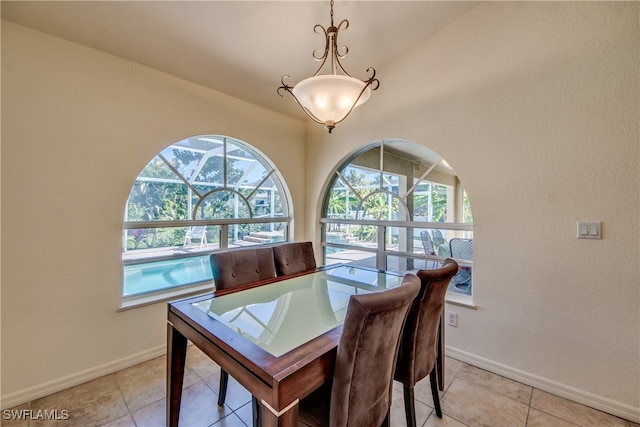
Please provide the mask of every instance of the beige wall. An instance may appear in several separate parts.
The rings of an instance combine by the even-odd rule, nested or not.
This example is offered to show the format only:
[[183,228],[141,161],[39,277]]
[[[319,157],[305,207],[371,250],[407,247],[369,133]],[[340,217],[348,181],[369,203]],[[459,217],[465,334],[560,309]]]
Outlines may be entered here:
[[[630,418],[637,417],[640,398],[640,296],[639,201],[640,197],[638,3],[483,3],[389,66],[378,70],[382,87],[329,137],[320,126],[301,123],[140,66],[4,22],[2,32],[2,405],[132,363],[162,352],[165,330],[165,303],[117,313],[120,293],[120,232],[124,204],[134,178],[145,163],[163,147],[186,136],[205,133],[229,134],[256,146],[279,167],[293,196],[296,239],[317,238],[319,208],[327,178],[346,155],[382,137],[413,140],[443,155],[459,175],[470,195],[475,221],[475,310],[448,305],[458,313],[458,328],[446,328],[450,355]],[[575,239],[577,220],[603,220],[603,241],[588,241]]]
[[[116,312],[121,298],[121,230],[125,203],[135,178],[148,161],[165,146],[189,136],[209,133],[234,136],[256,147],[274,162],[288,184],[296,216],[304,219],[304,166],[290,159],[304,159],[304,124],[147,68],[3,21],[2,31],[2,396],[14,400],[88,378],[163,352],[166,338],[166,302],[124,312]],[[294,232],[296,239],[305,238],[304,221],[296,221]]]
[[[474,215],[475,260],[474,274],[476,310],[447,304],[447,309],[458,312],[458,328],[446,327],[448,353],[477,365],[631,418],[640,419],[640,376],[639,127],[639,3],[567,2],[483,3],[386,68],[379,70],[380,89],[329,136],[320,126],[310,125],[307,155],[307,192],[308,230],[314,230],[326,182],[322,179],[355,149],[381,138],[401,138],[421,143],[442,155],[457,172],[468,192]],[[603,240],[576,240],[576,224],[580,220],[603,221]]]

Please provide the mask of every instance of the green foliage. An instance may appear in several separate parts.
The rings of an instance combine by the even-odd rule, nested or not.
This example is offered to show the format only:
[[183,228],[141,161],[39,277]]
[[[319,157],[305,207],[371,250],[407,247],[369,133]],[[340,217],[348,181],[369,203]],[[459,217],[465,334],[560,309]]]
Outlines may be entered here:
[[[422,192],[431,191],[432,199],[432,210],[433,214],[432,219],[433,222],[442,221],[446,221],[447,195],[447,188],[443,185],[424,183],[426,184],[418,186],[418,190],[421,190],[421,194],[414,194],[414,215],[427,217],[429,212],[429,207],[428,202],[429,198],[428,194],[423,194]],[[432,189],[428,189],[430,185]]]
[[472,214],[470,202],[467,194],[465,190],[463,193],[463,222],[466,223],[473,223],[473,219]]
[[[146,165],[139,175],[131,190],[127,204],[126,221],[178,221],[192,219],[205,220],[278,216],[283,213],[281,195],[277,190],[272,194],[268,189],[256,190],[255,186],[259,183],[266,187],[274,186],[275,178],[271,177],[263,181],[270,169],[261,162],[251,150],[243,148],[241,144],[227,141],[227,149],[223,151],[223,141],[212,137],[185,140],[166,148]],[[186,231],[185,227],[167,227],[136,230],[128,230],[126,236],[126,249],[138,249],[177,246],[183,245]],[[245,224],[234,226],[242,235],[270,226],[261,224]],[[211,232],[217,227],[208,227],[207,242],[219,241],[219,233]],[[188,206],[198,206],[198,212],[188,212]]]
[[180,184],[157,182],[151,182],[138,180],[134,185],[130,194],[128,206],[128,220],[133,221],[174,220],[187,219],[186,207],[187,195],[186,186]]

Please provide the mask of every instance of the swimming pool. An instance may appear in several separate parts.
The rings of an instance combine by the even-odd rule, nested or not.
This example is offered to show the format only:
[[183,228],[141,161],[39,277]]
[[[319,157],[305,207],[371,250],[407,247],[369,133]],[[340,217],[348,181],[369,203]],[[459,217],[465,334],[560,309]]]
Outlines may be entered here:
[[129,296],[158,291],[171,288],[213,280],[209,259],[209,255],[193,257],[165,260],[134,264],[125,265],[123,271],[123,296]]

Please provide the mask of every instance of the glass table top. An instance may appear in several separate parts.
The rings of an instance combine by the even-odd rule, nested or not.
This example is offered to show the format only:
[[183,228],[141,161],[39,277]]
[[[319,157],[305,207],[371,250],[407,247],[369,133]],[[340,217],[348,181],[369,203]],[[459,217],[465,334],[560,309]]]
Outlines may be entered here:
[[334,267],[328,267],[324,270],[258,287],[197,302],[193,305],[262,348],[273,356],[278,357],[343,323],[350,296],[381,291],[399,286],[403,277],[393,274],[358,267],[341,265]]

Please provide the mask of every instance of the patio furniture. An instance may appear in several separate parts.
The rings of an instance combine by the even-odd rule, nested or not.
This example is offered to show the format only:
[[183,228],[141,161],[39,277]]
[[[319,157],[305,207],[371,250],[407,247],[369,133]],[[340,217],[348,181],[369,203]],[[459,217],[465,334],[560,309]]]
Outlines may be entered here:
[[[458,260],[473,260],[473,239],[452,238],[449,243],[451,253],[451,257]],[[471,285],[472,274],[471,267],[467,266],[460,266],[458,273],[451,279],[451,284],[461,291],[467,291],[470,289]]]
[[437,229],[433,229],[432,232],[433,242],[436,247],[438,247],[446,243],[446,240],[445,240],[441,231]]
[[[436,247],[435,247],[429,232],[425,230],[420,233],[423,249],[427,257],[437,255],[436,251]],[[436,268],[438,261],[432,261],[432,268]],[[429,262],[428,258],[425,262],[425,268],[427,268]]]
[[183,248],[189,248],[193,246],[199,245],[200,250],[207,245],[206,230],[206,226],[194,226],[188,228],[185,235],[185,239],[183,244]]

